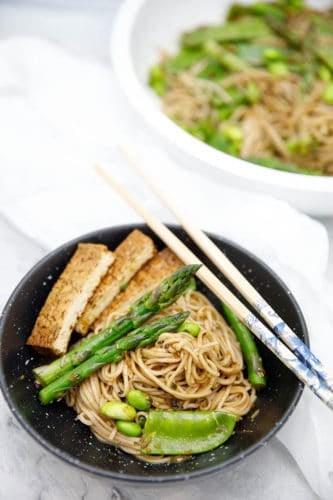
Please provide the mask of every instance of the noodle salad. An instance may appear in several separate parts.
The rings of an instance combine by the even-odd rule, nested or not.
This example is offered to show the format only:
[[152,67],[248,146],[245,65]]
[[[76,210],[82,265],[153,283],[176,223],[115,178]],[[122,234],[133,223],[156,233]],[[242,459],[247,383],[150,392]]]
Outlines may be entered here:
[[271,3],[260,2],[249,5],[234,4],[230,9],[226,21],[222,24],[203,26],[182,34],[179,51],[172,55],[162,50],[159,63],[150,69],[149,84],[162,101],[162,110],[175,122],[192,135],[219,150],[265,167],[293,173],[312,175],[333,175],[333,9],[318,11],[306,7],[302,0],[287,1],[282,0]]
[[[48,364],[33,368],[33,375],[39,390],[38,396],[41,404],[46,405],[63,400],[76,411],[72,416],[88,427],[100,441],[114,446],[148,463],[170,463],[187,459],[192,455],[215,449],[231,437],[238,420],[249,413],[256,400],[256,391],[266,387],[266,378],[261,358],[252,335],[227,306],[222,303],[220,313],[196,287],[195,274],[201,266],[197,264],[185,266],[169,248],[157,251],[151,238],[135,229],[112,251],[105,245],[90,243],[80,243],[48,295],[26,343],[39,351],[59,356]],[[82,336],[81,340],[70,344],[73,332]]]
[[[149,396],[150,407],[161,410],[221,410],[239,417],[246,415],[252,407],[256,398],[256,391],[243,374],[244,364],[241,350],[234,333],[223,318],[201,293],[193,290],[169,307],[165,314],[174,314],[186,310],[191,312],[189,319],[200,327],[200,333],[195,337],[185,332],[176,334],[170,333],[163,333],[154,345],[128,352],[119,363],[106,365],[68,393],[66,400],[67,404],[75,409],[81,422],[88,425],[97,438],[104,442],[115,445],[143,460],[155,463],[170,463],[170,457],[152,457],[141,453],[141,437],[133,437],[125,435],[118,430],[115,419],[105,419],[99,410],[106,401],[122,401],[131,390],[136,389]],[[146,416],[146,412],[139,412],[137,417]]]

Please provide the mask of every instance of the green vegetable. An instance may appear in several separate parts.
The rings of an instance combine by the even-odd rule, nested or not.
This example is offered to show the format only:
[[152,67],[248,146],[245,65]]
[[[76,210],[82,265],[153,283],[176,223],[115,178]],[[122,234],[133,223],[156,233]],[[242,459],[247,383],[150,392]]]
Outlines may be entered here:
[[142,429],[139,424],[138,424],[134,422],[131,422],[119,420],[116,422],[116,426],[118,430],[119,431],[123,434],[130,437],[140,437],[142,434]]
[[170,72],[176,74],[182,71],[188,70],[193,65],[197,62],[203,59],[204,55],[203,51],[201,50],[183,47],[176,55],[166,60],[163,66],[165,70]]
[[212,137],[209,142],[210,145],[215,148],[228,154],[236,156],[239,152],[239,148],[236,146],[229,140],[224,136],[222,132],[218,131],[212,136]]
[[246,71],[250,69],[250,66],[236,55],[212,40],[208,40],[204,45],[204,49],[208,56],[214,57],[226,68],[231,71]]
[[239,43],[236,48],[236,53],[239,58],[244,61],[251,65],[256,66],[261,66],[263,62],[264,58],[264,54],[266,49],[263,45],[255,43]]
[[132,406],[138,410],[145,411],[149,409],[151,405],[150,398],[145,393],[140,390],[132,389],[134,390],[130,390],[127,394],[126,397],[128,404]]
[[222,133],[226,139],[229,139],[232,143],[237,145],[242,142],[243,138],[243,132],[241,128],[237,126],[233,125],[225,125],[222,130]]
[[233,415],[217,411],[157,411],[151,410],[148,414],[147,420],[143,431],[143,435],[141,453],[149,455],[190,455],[205,452],[213,449],[219,446],[227,440],[231,435],[234,429],[237,418]]
[[258,351],[253,335],[238,319],[227,305],[222,303],[222,307],[225,317],[232,328],[236,336],[241,348],[247,369],[247,374],[249,382],[257,389],[265,388],[266,384],[266,379],[261,357]]
[[197,289],[197,285],[195,277],[192,276],[190,280],[189,284],[185,292],[185,294],[191,291],[195,291]]
[[275,75],[280,76],[284,76],[288,74],[289,73],[289,69],[287,65],[285,63],[281,62],[273,62],[269,64],[268,64],[267,68],[269,72]]
[[257,17],[246,17],[234,22],[228,22],[222,25],[199,28],[184,34],[182,38],[182,45],[188,47],[194,47],[203,46],[207,41],[226,42],[234,42],[254,39],[256,38],[270,36],[272,32],[264,20]]
[[243,137],[243,133],[241,128],[233,125],[224,125],[222,130],[218,131],[214,134],[209,142],[210,145],[222,151],[235,156],[239,153]]
[[189,322],[185,322],[178,328],[178,332],[184,332],[188,333],[194,337],[196,337],[199,335],[200,331],[200,327],[197,323]]
[[158,96],[163,96],[165,92],[167,89],[167,84],[166,75],[164,70],[161,65],[156,65],[151,68],[150,73],[149,80],[149,84]]
[[319,143],[312,138],[312,137],[307,135],[297,139],[291,139],[287,144],[289,151],[295,154],[304,155],[306,155],[313,151],[317,148],[318,144]]
[[264,50],[264,58],[269,61],[276,61],[283,60],[286,58],[285,57],[284,53],[276,48],[273,48],[269,47]]
[[294,48],[299,49],[303,46],[303,40],[296,32],[289,29],[284,21],[272,16],[267,16],[266,21],[268,25],[274,32],[285,40],[286,40],[289,45]]
[[323,93],[322,97],[325,103],[329,104],[333,104],[333,82],[329,82],[326,86],[326,87]]
[[285,6],[290,9],[299,10],[303,10],[305,7],[304,0],[277,0],[277,4],[278,3],[284,6]]
[[195,126],[191,127],[184,126],[182,127],[190,133],[190,134],[199,139],[205,141],[209,140],[209,139],[214,132],[214,127],[210,120],[208,119],[197,122]]
[[245,96],[247,100],[250,104],[255,104],[260,100],[261,96],[261,94],[260,89],[258,85],[252,82],[250,82],[249,84],[248,82],[245,92]]
[[208,59],[206,66],[197,74],[197,77],[203,79],[208,79],[212,81],[221,81],[226,74],[226,70],[225,69],[218,60],[214,59]]
[[333,71],[333,46],[325,46],[318,48],[314,47],[313,49],[318,58],[324,62],[329,69]]
[[78,346],[48,365],[37,368],[33,370],[34,375],[41,384],[45,385],[49,384],[93,355],[100,349],[111,345],[130,331],[140,326],[148,319],[156,313],[170,305],[186,292],[194,273],[198,270],[200,266],[196,265],[184,266],[166,278],[153,290],[145,294],[130,307],[128,313],[120,318],[112,322],[110,326],[101,332],[89,338],[84,339]]
[[232,103],[233,105],[237,105],[246,104],[247,100],[245,94],[235,86],[231,86],[226,89],[227,92],[232,99]]
[[[230,105],[225,105],[218,110],[218,112],[219,120],[223,122],[224,121],[229,119],[237,108],[237,104],[234,104]],[[216,134],[214,134],[211,138],[211,140],[207,141],[212,146],[215,139]],[[214,146],[218,149],[222,149],[218,146]],[[217,135],[219,135],[218,132]]]
[[68,371],[62,376],[43,388],[39,393],[39,397],[42,404],[47,404],[63,397],[68,389],[76,385],[106,364],[119,362],[122,358],[125,352],[139,347],[143,347],[154,343],[163,332],[176,332],[179,326],[185,321],[189,314],[188,312],[184,312],[162,318],[153,323],[141,327],[129,333],[126,337],[119,340],[114,345],[103,348],[99,350],[91,357],[72,370]]
[[105,416],[111,419],[127,421],[131,421],[135,420],[136,415],[136,411],[134,407],[130,405],[120,401],[108,401],[100,408],[100,412]]
[[318,69],[318,74],[319,78],[323,81],[328,82],[332,79],[332,74],[330,70],[327,66],[321,65]]
[[279,170],[287,172],[308,175],[320,175],[319,171],[304,168],[289,162],[283,162],[277,158],[269,157],[261,157],[252,156],[245,158],[245,160],[258,165],[276,170]]
[[237,4],[232,5],[229,11],[228,19],[232,20],[241,16],[246,15],[271,16],[276,17],[281,20],[283,20],[286,18],[286,14],[277,6],[270,3],[258,2],[251,5],[247,5]]

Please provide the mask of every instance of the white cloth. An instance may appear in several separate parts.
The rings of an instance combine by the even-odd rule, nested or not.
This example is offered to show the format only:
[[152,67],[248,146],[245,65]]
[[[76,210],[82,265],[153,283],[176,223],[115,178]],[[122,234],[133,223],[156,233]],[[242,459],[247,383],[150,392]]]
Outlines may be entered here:
[[[330,338],[333,322],[333,309],[328,297],[332,297],[332,286],[324,280],[328,256],[328,240],[325,230],[319,223],[300,213],[285,203],[268,197],[239,192],[222,185],[202,173],[187,170],[172,162],[168,152],[131,112],[116,83],[109,67],[76,59],[48,42],[29,38],[19,38],[1,42],[0,47],[0,211],[22,231],[49,249],[77,235],[102,227],[141,220],[99,177],[92,166],[101,162],[161,218],[172,221],[171,217],[130,169],[117,151],[116,144],[120,142],[139,155],[148,171],[172,199],[202,228],[228,237],[255,253],[280,274],[295,295],[303,310],[310,330],[312,349],[329,366],[333,365]],[[278,436],[295,458],[313,489],[324,499],[333,499],[333,434],[331,430],[332,414],[307,389],[298,407]]]

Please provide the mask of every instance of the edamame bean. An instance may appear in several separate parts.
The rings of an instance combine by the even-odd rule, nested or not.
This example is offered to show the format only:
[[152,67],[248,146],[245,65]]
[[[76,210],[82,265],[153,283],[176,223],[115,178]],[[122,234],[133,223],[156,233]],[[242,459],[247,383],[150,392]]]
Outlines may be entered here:
[[190,334],[194,337],[196,337],[199,335],[200,331],[200,327],[197,323],[189,322],[185,322],[179,327],[178,331],[181,332],[185,332]]
[[150,398],[143,392],[139,390],[133,389],[128,392],[126,396],[127,402],[132,406],[138,410],[142,410],[144,411],[149,409],[151,405]]
[[136,411],[134,407],[130,405],[120,401],[109,401],[102,406],[100,410],[103,415],[109,418],[117,420],[129,421],[133,421],[136,416]]
[[123,434],[130,437],[140,437],[142,433],[142,429],[139,424],[138,424],[134,422],[131,422],[119,420],[116,423],[116,425],[117,429]]

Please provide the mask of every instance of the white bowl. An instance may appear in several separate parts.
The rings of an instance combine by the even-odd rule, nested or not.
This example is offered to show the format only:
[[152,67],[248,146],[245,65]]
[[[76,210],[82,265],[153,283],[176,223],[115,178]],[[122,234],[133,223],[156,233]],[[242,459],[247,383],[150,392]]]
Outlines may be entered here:
[[[161,112],[159,100],[147,85],[149,67],[157,61],[159,49],[175,50],[181,33],[201,24],[218,22],[225,14],[233,1],[205,0],[125,0],[121,8],[115,23],[111,43],[111,54],[114,71],[128,99],[135,109],[147,122],[156,131],[172,146],[180,159],[205,173],[215,174],[221,182],[240,188],[272,195],[278,198],[288,201],[308,214],[333,216],[333,177],[316,177],[276,171],[249,163],[216,150],[187,133]],[[319,0],[307,2],[317,7],[332,5],[330,1]],[[242,3],[253,3],[248,0]]]

